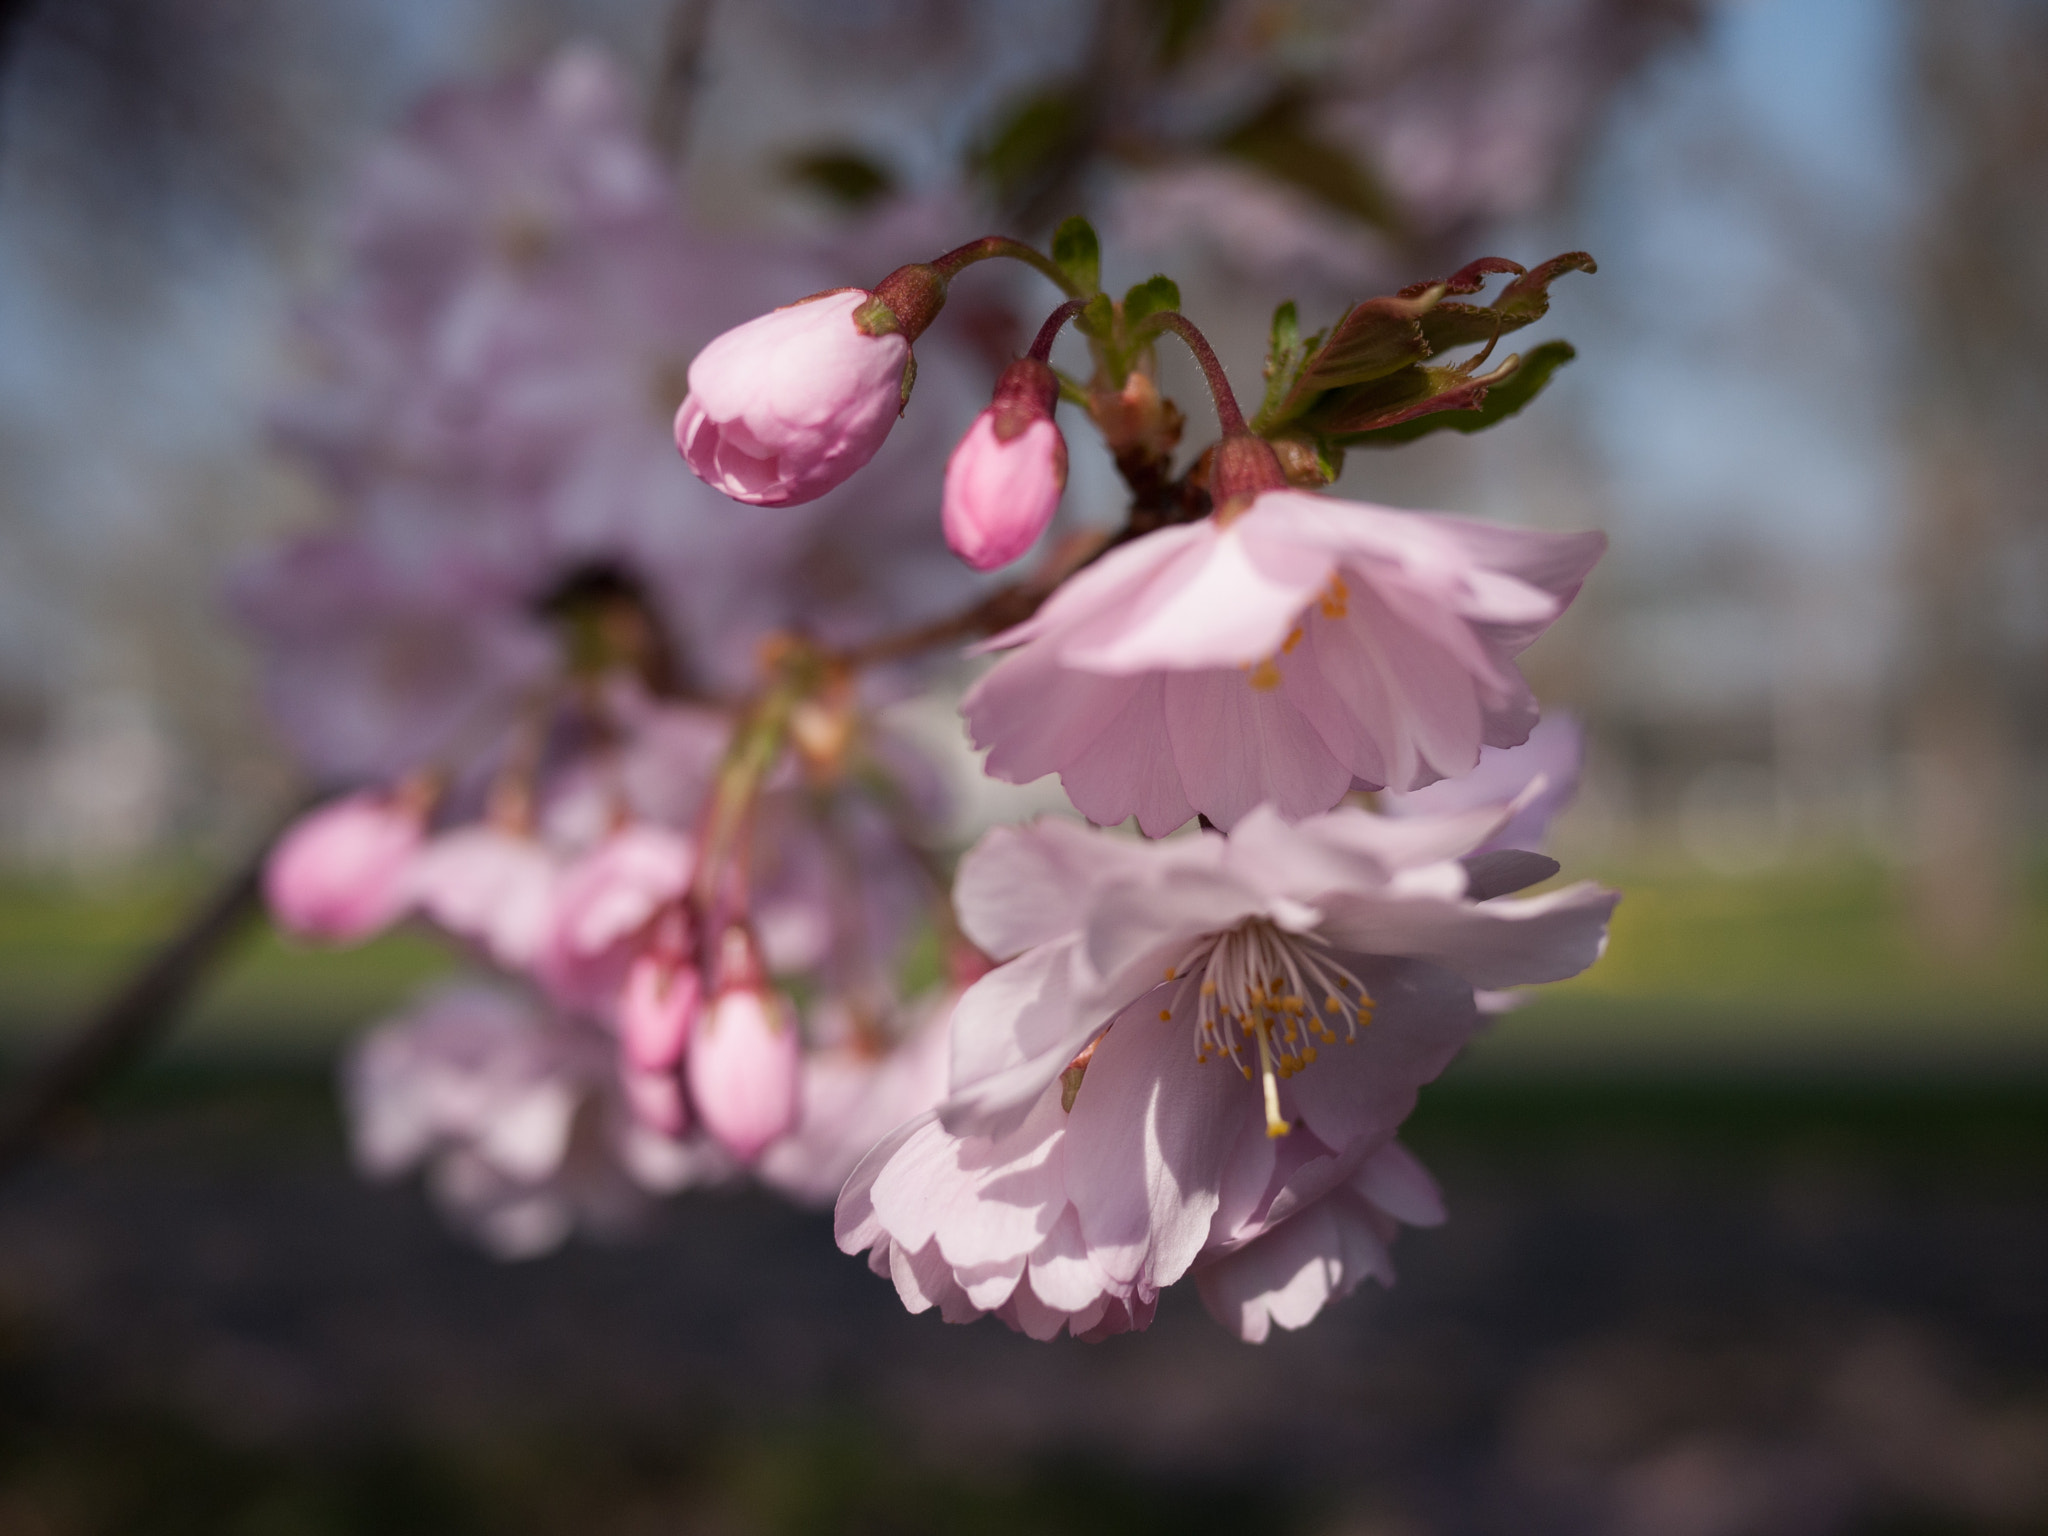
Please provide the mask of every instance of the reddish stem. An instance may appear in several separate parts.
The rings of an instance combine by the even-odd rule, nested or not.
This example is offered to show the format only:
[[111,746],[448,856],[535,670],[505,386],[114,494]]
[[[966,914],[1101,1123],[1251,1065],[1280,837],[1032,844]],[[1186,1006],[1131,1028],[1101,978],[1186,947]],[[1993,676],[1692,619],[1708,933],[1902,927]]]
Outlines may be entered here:
[[1172,332],[1187,345],[1205,376],[1223,435],[1229,437],[1244,435],[1248,429],[1237,400],[1220,361],[1206,338],[1188,318],[1176,311],[1164,311],[1147,317],[1146,327]]

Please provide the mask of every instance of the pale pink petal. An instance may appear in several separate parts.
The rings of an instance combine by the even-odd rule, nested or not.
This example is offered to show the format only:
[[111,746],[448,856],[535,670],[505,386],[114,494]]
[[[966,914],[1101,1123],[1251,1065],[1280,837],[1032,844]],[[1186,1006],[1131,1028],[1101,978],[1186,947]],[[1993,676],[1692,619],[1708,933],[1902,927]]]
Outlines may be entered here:
[[1226,830],[1255,805],[1270,801],[1286,816],[1298,817],[1328,810],[1349,790],[1354,770],[1331,754],[1322,737],[1281,688],[1256,686],[1252,674],[1235,671],[1176,671],[1165,676],[1165,719],[1173,757],[1187,800]]
[[1492,989],[1565,979],[1587,969],[1605,949],[1607,923],[1620,894],[1588,881],[1541,895],[1471,904],[1454,900],[1419,900],[1365,893],[1334,895],[1327,900],[1324,933],[1337,946],[1362,952],[1410,956],[1443,966],[1473,986]]
[[1097,1046],[1067,1121],[1066,1142],[1069,1193],[1093,1257],[1113,1279],[1163,1286],[1179,1278],[1200,1249],[1219,1201],[1224,1166],[1239,1127],[1230,1109],[1243,1103],[1247,1087],[1224,1062],[1197,1063],[1191,1031],[1132,1010],[1123,1013]]
[[1155,669],[1235,668],[1263,660],[1279,650],[1302,612],[1328,583],[1335,567],[1328,555],[1275,541],[1250,541],[1234,525],[1226,528],[1210,522],[1193,526],[1208,532],[1167,563],[1127,610],[1103,613],[1062,633],[1057,642],[1060,661],[1068,667],[1122,676]]

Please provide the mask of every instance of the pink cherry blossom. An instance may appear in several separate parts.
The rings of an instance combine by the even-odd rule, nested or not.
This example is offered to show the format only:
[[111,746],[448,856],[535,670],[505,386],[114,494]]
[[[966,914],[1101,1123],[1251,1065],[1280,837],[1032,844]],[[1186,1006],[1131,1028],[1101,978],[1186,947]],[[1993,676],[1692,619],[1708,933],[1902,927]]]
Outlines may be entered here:
[[421,808],[398,795],[364,791],[329,803],[303,816],[279,839],[264,867],[264,892],[272,915],[281,927],[298,937],[333,943],[352,943],[366,939],[396,921],[408,905],[408,875],[424,838]]
[[[682,921],[678,904],[695,873],[695,849],[689,837],[651,822],[631,822],[613,832],[563,871],[554,890],[548,934],[539,957],[539,977],[560,1004],[601,1016],[609,1013],[624,985],[629,967],[645,948],[656,920],[667,910],[675,921]],[[668,953],[681,953],[687,948],[687,936],[679,932],[669,939]]]
[[1135,815],[1145,833],[1159,836],[1201,813],[1226,829],[1262,801],[1292,819],[1329,809],[1354,787],[1410,789],[1472,769],[1482,746],[1520,743],[1537,720],[1536,703],[1512,660],[1564,611],[1605,546],[1604,535],[1526,531],[1283,490],[1264,492],[1243,513],[1160,530],[1120,547],[1069,581],[1029,620],[985,643],[1010,652],[967,696],[962,710],[992,775],[1019,784],[1056,771],[1076,808],[1103,825]]
[[651,1196],[729,1176],[731,1162],[708,1140],[679,1141],[649,1129],[647,1115],[631,1112],[616,1082],[608,1043],[598,1031],[542,1012],[520,995],[501,987],[462,982],[442,989],[370,1031],[351,1051],[343,1077],[357,1163],[370,1177],[394,1178],[425,1164],[435,1197],[451,1219],[502,1258],[529,1257],[557,1246],[578,1226],[614,1233],[641,1217]]
[[618,1008],[618,1028],[623,1056],[635,1070],[648,1074],[670,1072],[680,1065],[701,1001],[701,980],[694,966],[648,951],[636,957],[629,968]]
[[800,1104],[801,1042],[799,1032],[782,999],[762,986],[744,985],[722,990],[692,1031],[686,1059],[686,1079],[692,1104],[702,1125],[736,1158],[748,1162],[797,1123]]
[[471,824],[440,833],[425,846],[412,870],[409,887],[422,912],[452,935],[471,941],[498,964],[519,972],[538,962],[550,932],[559,867],[557,856],[534,836],[487,824]]
[[[1405,794],[1389,792],[1379,797],[1379,808],[1391,815],[1440,814],[1516,799],[1522,808],[1482,852],[1503,849],[1541,850],[1547,840],[1552,821],[1576,798],[1584,754],[1584,730],[1569,712],[1547,712],[1520,746],[1484,748],[1473,771]],[[1523,799],[1523,791],[1540,776],[1545,783],[1538,793]]]
[[[849,1180],[837,1217],[841,1245],[892,1275],[911,1306],[950,1303],[954,1314],[996,1312],[1030,1333],[1096,1335],[1145,1324],[1159,1291],[1200,1264],[1220,1264],[1366,1176],[1416,1099],[1479,1026],[1473,992],[1575,975],[1600,954],[1615,894],[1586,883],[1523,900],[1476,899],[1465,857],[1496,834],[1518,807],[1508,805],[1451,816],[1392,820],[1350,807],[1291,825],[1262,807],[1233,831],[1151,844],[1048,822],[990,833],[964,860],[955,893],[963,929],[991,955],[1012,957],[968,989],[953,1012],[952,1096],[942,1108],[881,1143]],[[1248,1337],[1276,1319],[1291,1327],[1307,1305],[1288,1239],[1214,1281],[1218,1303]],[[1373,1266],[1350,1205],[1314,1218],[1327,1300]],[[1360,1197],[1383,1216],[1409,1218],[1423,1208],[1382,1163]]]
[[812,501],[840,484],[873,458],[901,411],[910,343],[899,331],[873,335],[857,326],[854,313],[873,299],[867,290],[846,288],[771,311],[724,333],[703,349],[688,367],[689,393],[676,414],[675,437],[684,458],[699,478],[736,500],[759,505],[786,505]]

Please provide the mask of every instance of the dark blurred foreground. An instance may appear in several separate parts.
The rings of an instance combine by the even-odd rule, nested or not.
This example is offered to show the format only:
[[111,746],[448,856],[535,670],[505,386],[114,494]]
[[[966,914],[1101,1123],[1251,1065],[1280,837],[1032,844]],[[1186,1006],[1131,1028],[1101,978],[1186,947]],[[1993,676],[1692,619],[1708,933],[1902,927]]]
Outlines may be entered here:
[[1476,1533],[1708,1536],[2048,1531],[2048,1102],[2040,1087],[1573,1088],[1454,1077],[1427,1096],[1410,1138],[1445,1183],[1452,1224],[1402,1238],[1400,1288],[1355,1296],[1306,1333],[1246,1348],[1175,1293],[1151,1333],[1101,1346],[1031,1344],[989,1323],[963,1329],[904,1315],[887,1285],[832,1249],[826,1222],[742,1193],[677,1201],[641,1245],[501,1267],[444,1233],[418,1190],[365,1187],[346,1166],[325,1082],[307,1075],[182,1064],[145,1074],[94,1128],[0,1190],[0,1534],[94,1533],[835,1532],[1305,1532],[1368,1536]]

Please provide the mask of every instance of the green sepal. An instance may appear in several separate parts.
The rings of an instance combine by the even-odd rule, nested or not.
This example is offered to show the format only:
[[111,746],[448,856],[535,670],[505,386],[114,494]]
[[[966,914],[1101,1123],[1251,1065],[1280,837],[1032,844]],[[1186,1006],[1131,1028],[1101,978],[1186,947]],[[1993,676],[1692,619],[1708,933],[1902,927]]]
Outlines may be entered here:
[[1052,253],[1054,262],[1067,277],[1079,294],[1088,295],[1100,293],[1100,243],[1095,230],[1085,218],[1075,214],[1061,223],[1054,235]]

